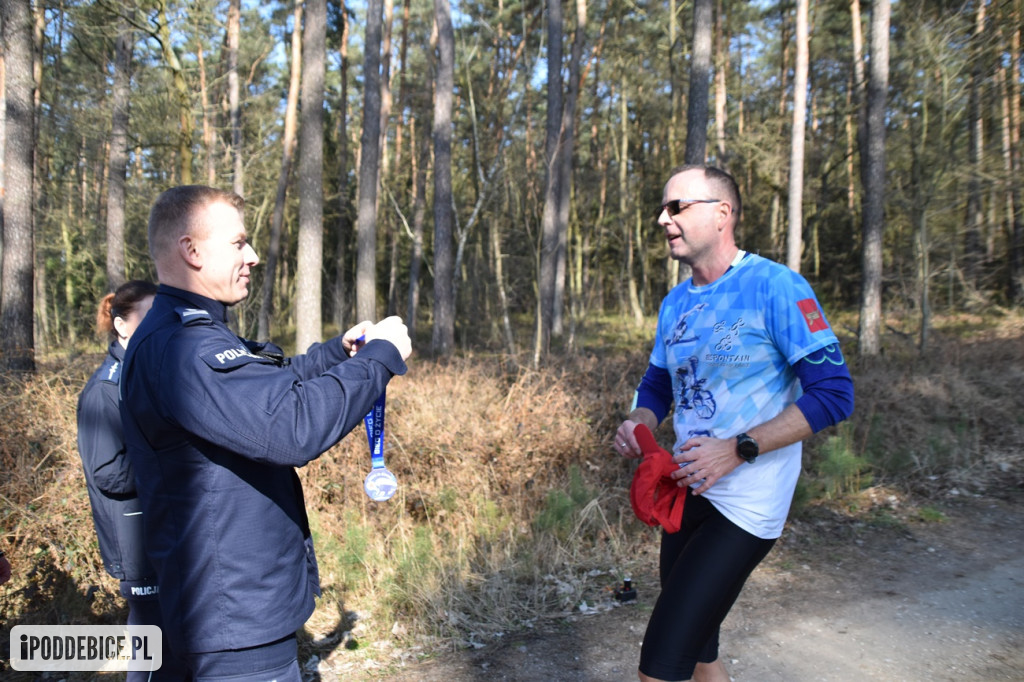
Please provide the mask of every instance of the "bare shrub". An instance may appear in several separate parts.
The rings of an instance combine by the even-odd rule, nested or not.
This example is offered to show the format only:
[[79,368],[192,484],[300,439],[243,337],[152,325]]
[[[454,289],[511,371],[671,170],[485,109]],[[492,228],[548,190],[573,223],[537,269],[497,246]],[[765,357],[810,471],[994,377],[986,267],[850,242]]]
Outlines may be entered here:
[[[359,429],[304,471],[307,502],[316,512],[325,590],[333,595],[349,590],[359,593],[358,603],[373,603],[378,627],[392,627],[395,620],[409,620],[408,631],[419,630],[461,641],[504,631],[547,613],[563,613],[577,605],[585,582],[571,576],[599,568],[606,571],[619,560],[608,551],[629,542],[623,523],[630,515],[622,480],[628,481],[629,464],[617,460],[603,441],[611,434],[594,428],[595,415],[604,412],[604,399],[588,405],[572,387],[595,380],[587,363],[540,372],[522,368],[506,373],[490,362],[462,358],[445,364],[420,363],[388,388],[386,464],[400,480],[400,494],[384,505],[367,500],[360,487],[370,465],[366,437]],[[352,584],[352,575],[363,575],[363,586]],[[619,397],[620,417],[629,401]],[[567,592],[564,586],[575,581],[579,589]],[[550,523],[538,525],[537,518],[548,518]],[[352,533],[352,525],[368,530]]]
[[92,355],[42,366],[36,374],[4,376],[0,388],[4,419],[0,420],[0,468],[5,473],[0,485],[0,515],[4,546],[10,558],[13,572],[12,582],[0,588],[0,613],[20,623],[122,623],[126,612],[119,597],[117,581],[105,573],[99,553],[81,463],[77,453],[75,415],[78,394],[102,356]]
[[[371,502],[361,490],[371,459],[361,427],[301,471],[325,591],[301,641],[305,651],[323,652],[333,646],[431,637],[435,647],[472,645],[503,632],[567,615],[585,603],[608,598],[608,588],[627,574],[656,565],[657,532],[634,520],[627,499],[633,464],[611,451],[610,436],[628,409],[635,385],[646,366],[650,341],[600,345],[601,351],[560,358],[541,372],[517,365],[508,358],[477,355],[442,363],[414,360],[409,374],[393,382],[388,391],[385,462],[399,479],[399,493],[386,503]],[[1024,391],[1024,325],[1011,316],[996,326],[955,319],[936,329],[933,348],[923,357],[901,336],[888,337],[883,357],[858,360],[852,340],[843,342],[855,378],[856,413],[843,428],[826,430],[807,442],[801,502],[863,498],[866,484],[936,496],[952,491],[1009,490],[1024,485]],[[8,626],[20,623],[109,623],[124,619],[116,582],[102,570],[76,445],[74,415],[77,395],[101,356],[95,355],[44,365],[37,374],[0,377],[0,444],[2,541],[14,565],[15,578],[0,589],[0,610]],[[656,434],[664,446],[672,444],[671,426],[665,423]]]

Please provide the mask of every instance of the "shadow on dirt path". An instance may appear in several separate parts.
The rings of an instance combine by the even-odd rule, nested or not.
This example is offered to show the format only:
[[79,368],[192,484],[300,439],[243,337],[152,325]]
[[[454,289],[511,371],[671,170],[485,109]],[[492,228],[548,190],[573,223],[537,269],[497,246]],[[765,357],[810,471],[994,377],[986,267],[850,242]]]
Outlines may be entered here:
[[860,526],[821,542],[804,542],[783,566],[773,562],[742,596],[742,607],[730,616],[727,646],[731,673],[736,681],[849,680],[1024,680],[1024,513],[1019,504],[993,499],[974,499],[944,506],[946,522],[903,524],[891,527]]
[[[888,515],[867,522],[821,511],[792,522],[770,558],[756,571],[723,627],[722,655],[735,682],[899,680],[929,682],[943,680],[1024,680],[1024,507],[1013,497],[956,499],[937,506],[945,520],[924,522],[911,515],[899,521]],[[656,591],[653,573],[638,578],[638,602],[563,619],[545,630],[514,633],[480,649],[407,659],[399,670],[358,671],[337,657],[322,662],[318,677],[320,681],[372,679],[427,682],[511,681],[612,682],[635,679],[640,644]]]

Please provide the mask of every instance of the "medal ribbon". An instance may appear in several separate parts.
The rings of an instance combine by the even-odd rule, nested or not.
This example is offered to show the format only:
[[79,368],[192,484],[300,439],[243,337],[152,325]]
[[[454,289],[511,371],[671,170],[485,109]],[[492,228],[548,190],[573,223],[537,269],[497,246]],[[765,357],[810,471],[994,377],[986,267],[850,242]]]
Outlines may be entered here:
[[[372,467],[364,482],[364,490],[372,500],[379,502],[388,500],[393,496],[397,488],[397,481],[394,475],[385,466],[383,453],[384,449],[384,432],[386,389],[384,389],[376,400],[372,408],[364,418],[364,423],[371,455],[371,463]],[[359,341],[363,341],[365,337],[360,337]]]
[[377,399],[372,408],[364,418],[364,422],[371,454],[372,469],[386,469],[383,456],[386,388]]

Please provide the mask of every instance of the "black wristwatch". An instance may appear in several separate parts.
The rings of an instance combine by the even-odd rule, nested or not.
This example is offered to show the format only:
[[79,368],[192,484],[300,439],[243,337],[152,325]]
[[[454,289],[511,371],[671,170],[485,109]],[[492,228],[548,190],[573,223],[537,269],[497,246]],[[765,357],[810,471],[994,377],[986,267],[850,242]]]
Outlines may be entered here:
[[759,446],[756,440],[746,433],[742,433],[736,436],[737,442],[737,454],[748,463],[754,463],[759,453]]

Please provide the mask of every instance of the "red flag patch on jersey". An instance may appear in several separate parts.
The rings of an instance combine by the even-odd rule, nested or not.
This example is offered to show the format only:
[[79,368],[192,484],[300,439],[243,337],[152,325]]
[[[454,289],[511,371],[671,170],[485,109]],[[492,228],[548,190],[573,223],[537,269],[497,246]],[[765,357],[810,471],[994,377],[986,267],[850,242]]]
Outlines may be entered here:
[[829,329],[828,325],[815,300],[811,298],[807,298],[797,302],[797,304],[803,315],[809,329],[812,333]]

